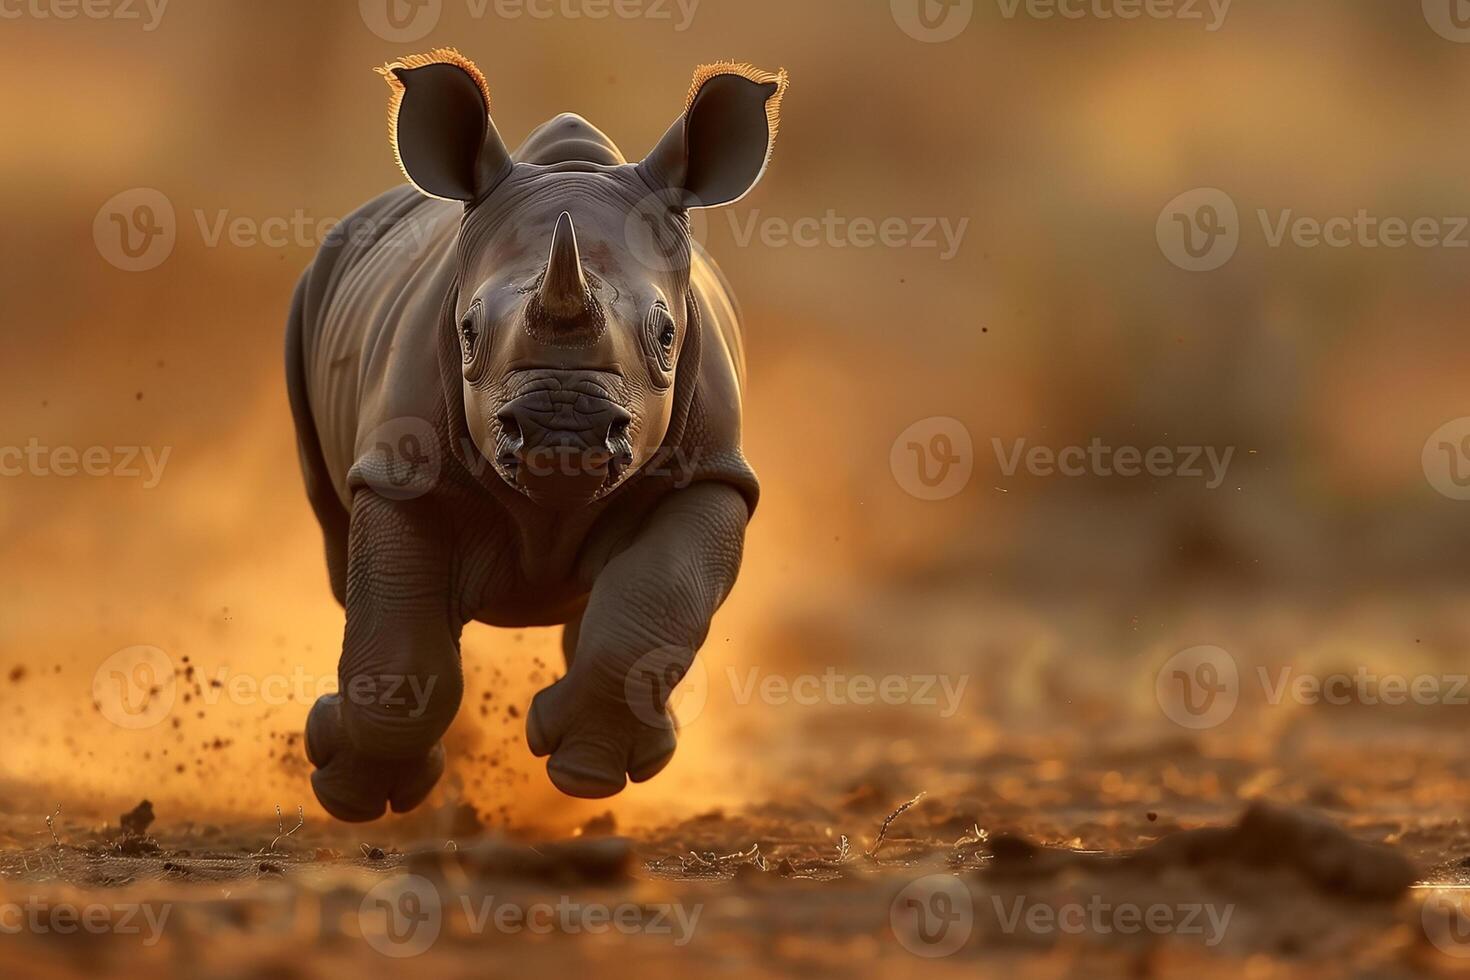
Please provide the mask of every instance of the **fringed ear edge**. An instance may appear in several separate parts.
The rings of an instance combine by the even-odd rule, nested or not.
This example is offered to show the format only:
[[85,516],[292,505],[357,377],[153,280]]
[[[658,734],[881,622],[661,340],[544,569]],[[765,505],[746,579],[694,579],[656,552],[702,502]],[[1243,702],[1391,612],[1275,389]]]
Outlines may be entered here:
[[773,146],[780,127],[780,116],[781,104],[789,84],[789,75],[784,67],[773,73],[760,69],[748,63],[726,61],[700,65],[695,71],[684,109],[686,114],[692,106],[699,92],[706,83],[716,76],[727,74],[733,74],[759,84],[776,84],[777,90],[766,102],[766,111],[769,133],[769,143]]
[[395,162],[409,183],[428,196],[446,200],[420,187],[413,179],[404,164],[398,144],[397,134],[399,113],[407,88],[396,72],[400,70],[411,70],[437,64],[449,64],[461,69],[474,81],[485,103],[487,118],[492,106],[488,83],[478,66],[452,47],[441,47],[422,54],[411,55],[388,62],[374,70],[384,78],[391,90],[388,111],[388,134]]
[[782,101],[789,85],[789,75],[784,67],[773,73],[743,62],[726,61],[700,65],[695,71],[684,109],[686,117],[703,86],[713,78],[727,74],[736,75],[758,84],[776,84],[776,90],[766,101],[765,106],[768,129],[768,139],[765,156],[760,170],[750,187],[741,197],[727,203],[732,204],[749,194],[760,181],[768,169],[773,156],[776,139],[780,129]]

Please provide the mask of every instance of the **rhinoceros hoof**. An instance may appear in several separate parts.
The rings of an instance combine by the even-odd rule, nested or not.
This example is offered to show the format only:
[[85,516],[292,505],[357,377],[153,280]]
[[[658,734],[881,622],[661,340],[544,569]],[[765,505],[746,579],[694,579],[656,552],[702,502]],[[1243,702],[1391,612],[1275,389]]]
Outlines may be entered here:
[[624,789],[628,780],[642,782],[653,777],[670,762],[676,747],[676,733],[672,725],[650,725],[639,719],[626,704],[597,700],[573,688],[566,677],[537,694],[528,713],[528,743],[535,756],[550,756],[546,765],[549,778],[560,791],[572,797],[594,799],[612,796]]
[[367,822],[381,817],[390,805],[394,812],[407,812],[422,803],[442,775],[446,764],[442,744],[437,744],[421,757],[410,759],[387,759],[365,755],[353,747],[346,736],[341,717],[341,701],[338,695],[327,695],[318,699],[309,714],[306,727],[306,755],[317,770],[311,777],[314,792],[322,806],[335,818],[348,822]]

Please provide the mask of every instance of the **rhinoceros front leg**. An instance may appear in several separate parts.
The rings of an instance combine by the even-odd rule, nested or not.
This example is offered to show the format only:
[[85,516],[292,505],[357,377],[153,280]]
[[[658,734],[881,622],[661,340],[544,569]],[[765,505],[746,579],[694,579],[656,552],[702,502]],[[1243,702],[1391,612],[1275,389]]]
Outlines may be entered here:
[[395,502],[363,489],[354,498],[348,546],[345,635],[338,671],[339,692],[319,698],[307,719],[306,754],[318,770],[312,774],[313,789],[324,808],[339,820],[364,821],[378,818],[389,805],[396,812],[408,811],[423,801],[444,770],[441,738],[457,711],[463,694],[459,644],[463,623],[451,584],[451,548],[441,519],[422,501]]
[[675,729],[664,708],[673,686],[683,677],[708,631],[710,620],[730,590],[738,573],[749,510],[744,498],[731,486],[704,482],[674,493],[654,512],[632,543],[610,560],[596,578],[575,638],[576,650],[565,677],[537,694],[528,716],[528,740],[533,754],[549,757],[547,771],[556,787],[573,797],[598,798],[618,793],[630,778],[637,783],[652,777],[668,763],[676,747]]

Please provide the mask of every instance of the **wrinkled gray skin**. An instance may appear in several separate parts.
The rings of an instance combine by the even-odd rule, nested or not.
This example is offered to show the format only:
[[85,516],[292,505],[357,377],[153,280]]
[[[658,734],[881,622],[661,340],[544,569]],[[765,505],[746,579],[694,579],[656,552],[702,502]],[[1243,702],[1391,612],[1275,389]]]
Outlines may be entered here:
[[[362,821],[418,806],[444,771],[442,738],[461,702],[460,630],[470,620],[508,628],[564,624],[565,676],[537,694],[527,714],[528,742],[558,788],[574,797],[605,797],[661,771],[676,747],[664,702],[706,637],[711,617],[733,586],[758,485],[740,450],[741,345],[736,310],[724,279],[688,237],[686,202],[734,200],[758,180],[768,149],[764,103],[777,89],[732,75],[715,76],[646,161],[629,165],[603,133],[575,115],[556,116],[509,155],[460,68],[436,65],[394,72],[406,88],[395,135],[404,166],[414,182],[368,202],[322,249],[297,286],[287,333],[288,383],[308,495],[324,531],[331,587],[347,612],[337,695],[320,698],[307,719],[307,749],[319,802],[340,820]],[[658,238],[661,262],[627,233],[633,209]]]

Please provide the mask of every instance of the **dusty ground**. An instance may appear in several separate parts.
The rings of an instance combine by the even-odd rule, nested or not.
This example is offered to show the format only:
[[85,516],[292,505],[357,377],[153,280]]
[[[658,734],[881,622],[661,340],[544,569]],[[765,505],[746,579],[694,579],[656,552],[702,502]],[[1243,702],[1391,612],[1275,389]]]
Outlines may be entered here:
[[[1470,866],[1470,756],[1453,708],[1298,708],[1254,704],[1242,693],[1240,717],[1203,736],[1151,723],[1124,725],[1066,693],[1048,719],[996,740],[972,723],[965,738],[943,724],[819,709],[806,722],[826,738],[764,781],[752,781],[746,806],[701,812],[694,800],[679,819],[622,826],[615,816],[595,818],[560,843],[503,823],[461,800],[381,824],[352,828],[318,819],[206,820],[157,806],[154,820],[106,812],[85,800],[64,800],[58,815],[35,787],[6,786],[0,884],[3,976],[351,977],[400,969],[438,976],[555,975],[590,969],[613,976],[674,968],[691,975],[815,974],[1085,976],[1299,976],[1452,974],[1470,960],[1470,935],[1456,899]],[[413,954],[398,965],[382,951]]]

